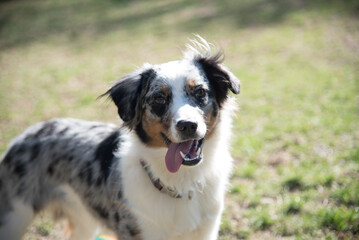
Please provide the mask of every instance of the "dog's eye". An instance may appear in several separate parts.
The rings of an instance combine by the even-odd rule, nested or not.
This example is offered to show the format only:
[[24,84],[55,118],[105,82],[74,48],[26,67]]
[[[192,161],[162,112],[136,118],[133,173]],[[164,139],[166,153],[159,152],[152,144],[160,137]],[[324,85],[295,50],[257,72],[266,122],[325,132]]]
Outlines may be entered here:
[[161,105],[166,103],[166,98],[162,96],[155,96],[153,100],[155,103],[160,104],[161,104]]
[[205,96],[206,92],[204,89],[201,88],[195,91],[195,93],[196,97],[201,98]]

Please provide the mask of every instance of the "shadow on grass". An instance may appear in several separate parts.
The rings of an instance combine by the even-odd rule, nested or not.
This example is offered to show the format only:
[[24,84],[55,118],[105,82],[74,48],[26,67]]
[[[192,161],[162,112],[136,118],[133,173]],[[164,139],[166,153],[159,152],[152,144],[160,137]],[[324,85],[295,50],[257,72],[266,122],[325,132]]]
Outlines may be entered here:
[[132,0],[109,0],[99,1],[95,0],[63,1],[36,0],[32,1],[20,0],[0,1],[0,50],[6,49],[26,44],[49,37],[65,37],[71,41],[81,36],[94,37],[114,31],[124,31],[133,34],[144,34],[148,28],[147,34],[154,34],[159,33],[164,34],[168,31],[183,33],[197,32],[221,20],[235,29],[279,23],[289,14],[296,11],[315,9],[327,9],[334,8],[339,10],[358,13],[359,5],[356,1],[330,1],[318,0],[314,1],[298,0],[252,0],[232,1],[210,0],[199,2],[187,0],[166,1],[160,0],[138,1]]

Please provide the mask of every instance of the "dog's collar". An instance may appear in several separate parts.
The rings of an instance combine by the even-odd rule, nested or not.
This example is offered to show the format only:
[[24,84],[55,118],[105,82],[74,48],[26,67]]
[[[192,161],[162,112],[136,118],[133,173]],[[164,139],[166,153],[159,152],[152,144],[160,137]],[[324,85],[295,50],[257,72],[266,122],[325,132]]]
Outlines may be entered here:
[[[150,169],[150,166],[142,159],[140,159],[140,163],[143,168],[147,174],[155,188],[156,188],[161,192],[170,196],[174,198],[182,198],[183,196],[176,190],[170,187],[164,185],[159,178],[155,178],[153,175],[153,174]],[[189,190],[191,191],[188,191],[188,199],[191,200],[193,195],[193,191]]]

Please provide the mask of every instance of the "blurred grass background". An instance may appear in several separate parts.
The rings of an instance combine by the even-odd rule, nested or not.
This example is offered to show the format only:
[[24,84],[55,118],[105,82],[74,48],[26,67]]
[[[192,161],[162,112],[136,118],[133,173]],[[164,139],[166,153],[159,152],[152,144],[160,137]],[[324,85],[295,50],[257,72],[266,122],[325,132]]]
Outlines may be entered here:
[[[201,1],[181,0],[150,0],[146,1],[132,0],[9,0],[0,2],[0,153],[4,152],[10,140],[33,123],[57,117],[71,117],[119,123],[114,106],[95,98],[105,91],[112,81],[133,70],[144,62],[159,63],[180,58],[185,43],[197,33],[225,49],[227,66],[242,80],[242,92],[238,98],[239,110],[236,117],[233,133],[233,152],[235,164],[219,239],[359,239],[359,6],[359,2],[354,0],[205,0]],[[24,239],[62,239],[63,232],[41,215]]]

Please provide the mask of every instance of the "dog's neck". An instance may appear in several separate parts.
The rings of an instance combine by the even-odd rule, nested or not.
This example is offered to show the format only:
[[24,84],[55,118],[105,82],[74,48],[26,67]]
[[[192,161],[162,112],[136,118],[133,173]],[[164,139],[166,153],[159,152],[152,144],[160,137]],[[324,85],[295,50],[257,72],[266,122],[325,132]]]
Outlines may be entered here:
[[189,190],[186,196],[184,196],[177,191],[177,190],[167,186],[158,178],[155,177],[152,172],[150,167],[146,161],[142,159],[140,159],[140,163],[144,170],[146,172],[154,187],[161,192],[171,197],[176,198],[181,198],[186,197],[190,200],[191,200],[193,195],[193,191],[191,190]]

